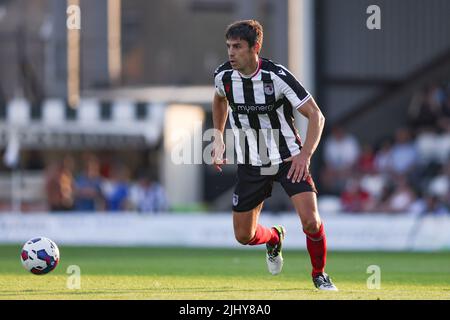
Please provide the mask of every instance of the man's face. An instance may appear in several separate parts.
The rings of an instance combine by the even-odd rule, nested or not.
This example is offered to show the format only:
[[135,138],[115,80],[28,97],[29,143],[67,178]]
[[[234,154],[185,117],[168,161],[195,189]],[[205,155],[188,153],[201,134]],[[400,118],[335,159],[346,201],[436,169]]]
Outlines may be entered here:
[[250,48],[248,42],[244,40],[240,39],[228,39],[226,42],[229,60],[233,69],[238,70],[244,70],[250,63],[255,54],[257,54],[257,49],[258,45],[257,44],[252,48]]

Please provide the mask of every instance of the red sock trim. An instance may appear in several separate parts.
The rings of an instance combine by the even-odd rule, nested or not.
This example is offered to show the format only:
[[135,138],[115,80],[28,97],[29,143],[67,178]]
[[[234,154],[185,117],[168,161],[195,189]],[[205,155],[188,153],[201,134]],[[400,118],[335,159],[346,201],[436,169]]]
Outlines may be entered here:
[[325,233],[324,232],[324,226],[322,222],[318,232],[314,233],[310,233],[304,230],[303,231],[310,240],[315,241],[321,241]]
[[275,232],[270,229],[258,224],[254,237],[252,238],[248,244],[249,245],[256,245],[263,244],[274,241],[273,239],[275,236],[274,234],[278,235],[276,231]]
[[278,232],[275,228],[271,228],[270,230],[272,235],[271,239],[267,242],[270,245],[275,245],[279,243],[280,239]]

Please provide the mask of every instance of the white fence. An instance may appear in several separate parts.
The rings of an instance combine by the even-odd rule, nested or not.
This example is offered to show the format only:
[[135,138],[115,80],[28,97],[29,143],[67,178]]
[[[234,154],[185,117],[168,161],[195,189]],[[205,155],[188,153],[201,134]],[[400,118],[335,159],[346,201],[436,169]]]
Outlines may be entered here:
[[[65,214],[0,214],[0,243],[22,243],[32,237],[45,236],[62,245],[87,245],[120,246],[137,245],[160,246],[214,247],[237,247],[241,246],[234,239],[231,214],[176,214],[142,215],[131,213],[118,214],[108,213],[85,214],[72,212]],[[430,216],[419,218],[405,215],[397,216],[383,214],[363,215],[358,216],[344,214],[323,216],[327,236],[329,250],[376,250],[399,251],[407,250],[422,251],[450,250],[450,216]],[[302,232],[298,217],[294,214],[270,215],[263,212],[260,219],[260,223],[267,226],[282,224],[288,229],[284,247],[291,249],[305,249],[305,237]]]

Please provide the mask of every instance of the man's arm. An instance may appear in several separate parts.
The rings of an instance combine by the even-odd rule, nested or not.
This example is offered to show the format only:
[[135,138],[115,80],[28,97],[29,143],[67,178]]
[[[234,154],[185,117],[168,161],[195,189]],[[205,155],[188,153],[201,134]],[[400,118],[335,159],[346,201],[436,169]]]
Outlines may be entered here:
[[325,122],[325,118],[321,111],[312,97],[304,104],[304,105],[297,109],[300,113],[308,119],[307,135],[303,146],[301,151],[310,157],[312,156],[316,149],[320,141]]
[[228,112],[228,108],[227,101],[226,97],[223,97],[216,93],[215,94],[213,100],[213,106],[212,110],[213,116],[213,121],[214,129],[218,130],[221,136],[223,137],[223,135],[227,118]]
[[213,113],[214,136],[214,140],[212,156],[212,160],[217,170],[220,172],[223,170],[219,167],[226,163],[227,159],[223,159],[223,154],[225,150],[225,145],[223,140],[223,136],[225,128],[227,118],[228,114],[228,106],[226,97],[222,97],[216,92],[213,99],[212,113]]
[[301,106],[297,110],[308,119],[307,135],[303,146],[299,155],[293,157],[291,167],[288,173],[288,179],[292,178],[293,183],[294,181],[300,182],[303,178],[304,181],[310,175],[309,170],[310,160],[320,141],[325,122],[325,118],[321,111],[312,97],[311,97]]

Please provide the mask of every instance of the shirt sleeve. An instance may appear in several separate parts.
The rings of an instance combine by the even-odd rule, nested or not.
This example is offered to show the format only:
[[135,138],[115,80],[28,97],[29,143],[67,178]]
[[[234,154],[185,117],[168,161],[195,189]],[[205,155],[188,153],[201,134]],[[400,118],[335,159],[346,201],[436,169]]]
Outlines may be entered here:
[[275,73],[275,79],[274,81],[280,92],[287,98],[294,108],[298,109],[300,107],[311,98],[310,94],[294,76],[286,69],[280,66],[278,70]]
[[225,96],[224,86],[220,74],[215,74],[214,83],[215,81],[215,90],[218,95],[222,97],[226,97]]

